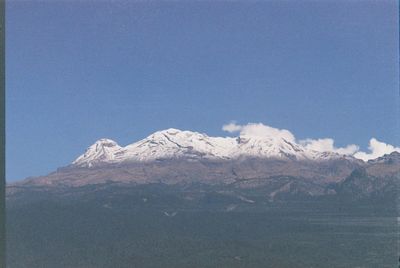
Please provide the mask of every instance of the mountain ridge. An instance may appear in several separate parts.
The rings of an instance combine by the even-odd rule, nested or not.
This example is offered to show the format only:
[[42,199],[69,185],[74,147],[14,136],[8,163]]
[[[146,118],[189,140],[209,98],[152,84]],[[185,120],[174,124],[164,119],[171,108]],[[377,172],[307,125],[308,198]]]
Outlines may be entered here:
[[[349,155],[332,152],[321,152],[308,149],[300,144],[293,138],[276,135],[266,135],[262,136],[242,135],[235,137],[211,137],[197,132],[169,129],[158,131],[141,140],[123,147],[113,140],[104,138],[97,141],[72,163],[45,176],[33,177],[7,185],[7,194],[32,189],[53,190],[77,188],[90,185],[97,186],[112,184],[130,185],[161,184],[167,185],[198,184],[228,188],[233,187],[259,189],[272,200],[279,196],[301,195],[306,196],[316,196],[356,192],[367,194],[375,193],[375,190],[392,192],[400,178],[400,153],[394,152],[366,162]],[[360,177],[354,170],[365,170]]]
[[152,161],[162,159],[176,159],[180,158],[193,159],[230,160],[244,158],[274,158],[288,160],[305,160],[322,161],[345,157],[353,160],[352,156],[328,151],[324,152],[319,152],[308,148],[294,141],[290,141],[281,136],[267,136],[261,137],[255,136],[241,135],[237,137],[211,137],[205,134],[189,131],[185,131],[172,128],[156,132],[143,139],[123,147],[119,146],[115,141],[108,139],[100,139],[90,146],[85,152],[72,162],[72,165],[86,167],[91,167],[97,165],[136,161],[141,162]]

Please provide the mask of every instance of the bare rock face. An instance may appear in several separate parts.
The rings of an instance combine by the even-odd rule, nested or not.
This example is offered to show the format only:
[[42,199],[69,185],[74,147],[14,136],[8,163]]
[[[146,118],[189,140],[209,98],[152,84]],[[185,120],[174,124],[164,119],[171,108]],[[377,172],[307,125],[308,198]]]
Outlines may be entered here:
[[367,167],[366,169],[368,174],[374,176],[378,177],[393,176],[399,176],[400,172],[400,153],[396,152],[392,152],[391,154],[388,154],[378,158],[371,160],[370,159],[367,163]]
[[337,189],[340,194],[360,198],[378,196],[382,198],[390,198],[395,199],[400,185],[400,155],[397,151],[392,153],[385,155],[376,159],[368,161],[364,166],[354,170],[346,179],[339,184]]

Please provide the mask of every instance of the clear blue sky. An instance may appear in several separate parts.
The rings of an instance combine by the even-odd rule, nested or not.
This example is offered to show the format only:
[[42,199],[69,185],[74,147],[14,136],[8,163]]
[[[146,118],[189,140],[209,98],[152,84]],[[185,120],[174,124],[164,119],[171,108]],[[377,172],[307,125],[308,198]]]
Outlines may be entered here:
[[143,138],[154,131],[171,127],[204,132],[210,135],[228,135],[221,130],[223,124],[233,119],[239,123],[260,122],[276,127],[289,129],[299,138],[333,137],[339,147],[354,142],[363,149],[367,147],[371,137],[399,146],[398,125],[399,70],[397,1],[338,1],[194,2],[152,3],[120,1],[9,1],[6,8],[6,75],[7,181],[45,174],[69,163],[98,138],[109,137],[124,145]]

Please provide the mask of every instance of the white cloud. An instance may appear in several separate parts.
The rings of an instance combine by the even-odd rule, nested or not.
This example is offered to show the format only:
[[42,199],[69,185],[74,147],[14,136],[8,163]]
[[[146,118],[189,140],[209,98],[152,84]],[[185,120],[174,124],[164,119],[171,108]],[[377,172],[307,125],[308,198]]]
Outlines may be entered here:
[[283,138],[290,142],[297,143],[307,149],[323,152],[333,152],[346,155],[352,155],[357,158],[366,161],[380,157],[386,154],[390,154],[394,151],[400,152],[400,148],[380,141],[374,138],[371,139],[369,143],[369,147],[370,152],[365,152],[359,151],[359,146],[352,144],[342,147],[335,147],[334,140],[330,138],[297,140],[293,134],[289,130],[276,128],[260,123],[251,123],[244,125],[240,125],[233,121],[228,124],[223,125],[222,129],[230,133],[238,133],[242,136],[268,137],[277,138]]
[[371,151],[369,153],[360,151],[354,154],[354,157],[367,161],[371,159],[376,159],[374,158],[380,157],[386,154],[389,154],[395,151],[400,152],[400,148],[399,147],[395,147],[391,145],[377,140],[378,139],[372,138],[369,143],[369,147],[367,148]]
[[366,161],[380,157],[386,154],[390,154],[394,151],[400,152],[400,148],[380,141],[374,138],[371,139],[369,143],[369,147],[370,152],[365,152],[359,151],[359,146],[352,144],[342,147],[335,147],[335,141],[331,138],[297,140],[293,134],[289,130],[276,128],[260,123],[251,123],[244,125],[240,125],[233,121],[228,124],[223,125],[222,129],[230,133],[238,133],[242,136],[269,137],[276,138],[283,138],[290,142],[299,144],[306,149],[322,152],[333,152],[345,155],[351,155],[359,159]]
[[246,125],[239,125],[234,122],[230,122],[229,124],[223,125],[222,130],[232,133],[239,132],[241,136],[265,137],[280,137],[285,139],[291,142],[295,142],[295,138],[293,134],[288,130],[275,128],[265,125],[261,123],[250,123]]
[[238,125],[237,125],[235,121],[233,121],[228,124],[223,125],[222,129],[225,131],[226,131],[230,133],[239,132],[242,128],[242,126]]
[[320,152],[333,152],[346,155],[352,155],[357,152],[359,149],[358,145],[352,144],[348,145],[345,147],[339,147],[339,148],[334,146],[334,140],[330,138],[324,138],[322,139],[312,139],[300,140],[299,143],[307,149],[308,149]]

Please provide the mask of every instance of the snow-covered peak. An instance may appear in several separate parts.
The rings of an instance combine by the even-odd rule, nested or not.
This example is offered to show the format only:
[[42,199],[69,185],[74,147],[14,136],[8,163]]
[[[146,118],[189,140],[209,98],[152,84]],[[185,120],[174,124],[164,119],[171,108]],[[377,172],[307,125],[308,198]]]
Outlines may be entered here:
[[214,138],[197,132],[187,131],[183,131],[175,129],[166,129],[168,130],[159,131],[138,142],[132,144],[125,147],[123,156],[121,153],[120,159],[137,160],[141,161],[150,160],[170,158],[178,158],[183,157],[192,158],[192,157],[196,158],[200,157],[205,158],[226,158],[228,154],[235,142],[234,138]]
[[238,153],[245,156],[266,157],[274,157],[286,159],[295,159],[300,160],[309,158],[305,149],[301,146],[293,142],[291,142],[282,137],[272,136],[260,137],[262,136],[256,136],[242,135],[237,138],[238,147],[239,147]]
[[110,139],[103,138],[97,141],[92,145],[88,147],[84,154],[78,157],[72,164],[80,166],[91,166],[94,164],[105,162],[111,162],[115,159],[116,153],[122,149],[116,142]]
[[196,132],[186,131],[171,128],[162,131],[158,131],[139,141],[128,145],[124,147],[120,147],[116,142],[108,139],[101,139],[87,149],[86,152],[73,162],[74,165],[85,166],[91,166],[103,163],[118,163],[130,161],[140,162],[145,161],[152,161],[162,159],[174,159],[178,158],[193,159],[212,159],[219,160],[234,159],[246,157],[255,158],[277,158],[287,160],[326,160],[338,157],[337,154],[329,153],[321,153],[308,149],[294,141],[278,135],[259,136],[249,135],[242,135],[236,138],[228,137],[209,137],[208,135]]
[[110,139],[104,138],[102,138],[95,142],[92,146],[94,145],[98,146],[111,147],[118,146],[118,144],[114,141]]

